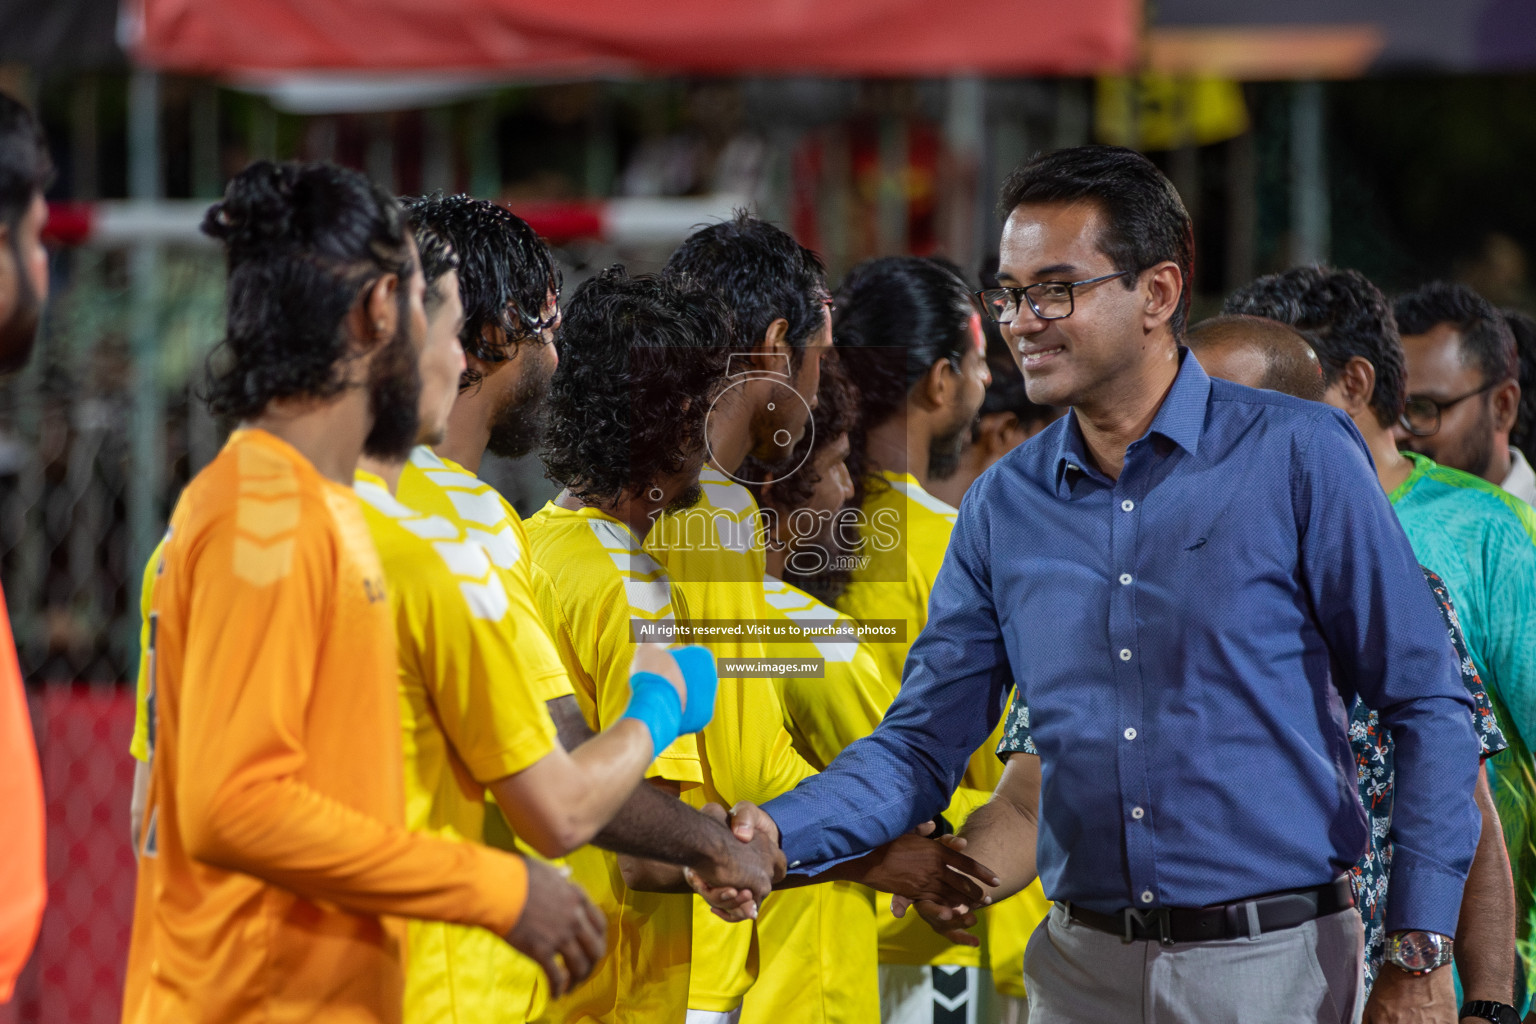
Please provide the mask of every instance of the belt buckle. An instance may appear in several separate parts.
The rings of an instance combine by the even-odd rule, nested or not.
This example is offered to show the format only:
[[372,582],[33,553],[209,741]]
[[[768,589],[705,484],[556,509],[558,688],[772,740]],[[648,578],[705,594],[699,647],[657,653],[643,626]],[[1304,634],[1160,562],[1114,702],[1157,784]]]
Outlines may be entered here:
[[1156,924],[1157,939],[1160,945],[1169,946],[1174,944],[1170,931],[1170,917],[1169,908],[1160,907],[1144,910],[1128,907],[1123,910],[1124,931],[1123,942],[1128,944],[1135,940],[1134,935],[1133,924],[1140,924],[1143,929],[1150,931],[1152,924]]

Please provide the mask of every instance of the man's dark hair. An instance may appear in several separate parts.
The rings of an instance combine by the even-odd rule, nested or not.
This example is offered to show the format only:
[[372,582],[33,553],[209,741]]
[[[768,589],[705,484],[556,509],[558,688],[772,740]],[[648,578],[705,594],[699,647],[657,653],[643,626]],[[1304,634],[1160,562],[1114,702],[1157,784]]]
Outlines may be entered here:
[[1320,362],[1306,338],[1292,326],[1270,318],[1247,315],[1223,315],[1202,321],[1187,332],[1186,340],[1189,348],[1198,355],[1210,349],[1250,349],[1264,358],[1264,372],[1256,386],[1311,401],[1323,402],[1327,389]]
[[1515,339],[1518,364],[1518,377],[1521,393],[1515,424],[1510,434],[1511,444],[1522,451],[1529,461],[1536,461],[1536,319],[1522,312],[1506,309],[1501,312]]
[[459,268],[459,261],[452,247],[441,235],[427,224],[412,222],[410,226],[416,243],[425,285],[424,308],[430,317],[448,298],[439,287],[442,277]]
[[912,389],[939,360],[948,360],[957,368],[971,340],[970,318],[978,315],[968,286],[952,268],[937,260],[910,256],[876,258],[852,268],[836,294],[833,322],[834,345],[862,395],[862,425],[874,427],[901,411]]
[[1369,404],[1381,426],[1390,427],[1397,422],[1406,402],[1406,369],[1398,327],[1391,308],[1382,292],[1358,271],[1312,266],[1264,276],[1229,296],[1223,304],[1223,313],[1257,316],[1280,321],[1297,329],[1312,347],[1323,367],[1325,385],[1333,385],[1351,358],[1362,357],[1374,367],[1375,385]]
[[[394,273],[406,278],[414,270],[406,225],[397,201],[360,173],[331,164],[258,161],[230,180],[223,200],[210,207],[201,229],[225,245],[228,272],[226,337],[210,358],[209,404],[215,413],[242,419],[257,415],[274,399],[304,396],[326,398],[338,394],[344,386],[340,367],[350,354],[343,321],[381,276]],[[400,289],[402,322],[406,290]]]
[[1422,335],[1441,323],[1454,326],[1461,338],[1461,356],[1463,364],[1478,371],[1486,384],[1518,378],[1518,361],[1516,340],[1505,317],[1489,302],[1468,286],[1442,281],[1435,281],[1398,297],[1393,306],[1400,333],[1407,335]]
[[786,339],[791,348],[791,364],[797,367],[807,341],[824,323],[827,290],[824,267],[819,257],[779,227],[739,210],[732,219],[694,231],[669,257],[663,272],[671,277],[685,277],[719,294],[735,316],[736,332],[732,344],[740,351],[749,351],[762,340],[774,319],[787,321]]
[[10,95],[0,92],[0,222],[14,229],[36,196],[46,190],[52,180],[53,167],[40,123],[28,108]]
[[[489,364],[512,359],[520,342],[539,341],[545,325],[540,317],[551,292],[558,298],[561,285],[561,272],[546,242],[523,220],[493,201],[439,193],[405,200],[411,221],[429,226],[446,240],[459,259],[459,284],[465,319],[460,338],[465,353]],[[481,375],[467,368],[461,385],[468,388],[478,383]],[[487,336],[488,327],[500,330],[501,338]]]
[[1182,337],[1186,324],[1193,279],[1195,246],[1191,219],[1173,184],[1149,159],[1133,150],[1109,146],[1082,146],[1038,155],[1011,173],[1002,185],[998,214],[1005,219],[1021,204],[1093,202],[1102,213],[1104,227],[1097,246],[1117,271],[1128,272],[1122,286],[1134,288],[1136,275],[1161,262],[1170,261],[1178,265],[1182,280],[1181,301],[1169,323],[1175,338]]
[[718,295],[685,282],[652,275],[630,277],[616,266],[583,283],[567,305],[560,334],[560,360],[550,384],[548,424],[541,456],[549,477],[586,502],[603,505],[653,484],[658,478],[681,470],[704,450],[706,414],[727,369],[734,330],[730,312]]

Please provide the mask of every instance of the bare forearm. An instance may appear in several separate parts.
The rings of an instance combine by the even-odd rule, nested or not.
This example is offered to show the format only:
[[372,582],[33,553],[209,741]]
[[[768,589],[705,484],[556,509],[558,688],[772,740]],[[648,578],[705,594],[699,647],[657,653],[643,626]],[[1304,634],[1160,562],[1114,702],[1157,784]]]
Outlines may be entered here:
[[594,845],[623,855],[657,861],[678,867],[685,866],[706,870],[727,858],[728,844],[736,841],[727,828],[684,803],[676,797],[651,785],[641,785],[636,788],[607,825],[593,840]]
[[1476,853],[1465,885],[1456,938],[1456,963],[1466,1000],[1491,1000],[1508,1004],[1513,997],[1515,969],[1515,899],[1510,867],[1499,818],[1489,790],[1486,773],[1480,773],[1475,794],[1482,821],[1482,829]]
[[994,903],[1021,891],[1037,878],[1036,853],[1037,821],[1007,799],[997,794],[993,799],[972,813],[958,834],[966,840],[966,854],[995,870],[1001,882],[999,886],[990,888],[990,895]]
[[[675,796],[652,785],[636,786],[591,842],[596,846],[629,857],[662,862],[653,869],[630,863],[638,881],[669,887],[659,888],[631,884],[633,888],[649,891],[673,891],[671,884],[685,885],[679,871],[664,871],[663,865],[703,868],[726,857],[726,844],[734,840],[727,828],[686,805]],[[547,703],[561,743],[570,751],[580,750],[597,736],[581,714],[575,697],[562,697]]]

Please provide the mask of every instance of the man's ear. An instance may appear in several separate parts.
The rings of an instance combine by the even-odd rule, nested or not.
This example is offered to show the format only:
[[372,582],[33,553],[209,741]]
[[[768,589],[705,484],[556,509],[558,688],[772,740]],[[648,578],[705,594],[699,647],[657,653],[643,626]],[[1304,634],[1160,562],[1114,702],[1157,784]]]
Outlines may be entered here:
[[1335,382],[1335,386],[1339,387],[1345,403],[1345,411],[1353,418],[1360,416],[1369,406],[1374,390],[1376,376],[1374,367],[1365,357],[1353,356],[1347,362]]
[[788,324],[785,318],[776,318],[768,326],[763,337],[754,348],[752,352],[753,369],[781,374],[786,372],[785,358],[790,354],[792,348],[787,337]]
[[933,409],[945,408],[953,400],[958,381],[958,376],[948,358],[940,358],[934,362],[919,380],[915,390],[916,397],[923,406]]
[[398,275],[392,273],[383,275],[368,288],[358,308],[360,323],[354,323],[354,336],[360,349],[369,350],[393,337],[399,328],[399,312],[397,297],[401,283]]
[[1491,392],[1491,398],[1495,430],[1507,434],[1515,425],[1521,394],[1521,387],[1517,381],[1511,380],[1500,385]]
[[1143,316],[1143,330],[1149,333],[1168,323],[1177,311],[1182,301],[1184,284],[1181,272],[1177,264],[1171,261],[1165,261],[1145,273],[1145,306]]

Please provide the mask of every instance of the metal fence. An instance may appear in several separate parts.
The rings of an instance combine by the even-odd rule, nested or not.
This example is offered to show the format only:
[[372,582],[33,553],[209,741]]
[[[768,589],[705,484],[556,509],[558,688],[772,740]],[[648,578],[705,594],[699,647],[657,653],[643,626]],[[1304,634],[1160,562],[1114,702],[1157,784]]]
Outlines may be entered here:
[[132,680],[137,657],[137,579],[177,491],[218,448],[216,425],[191,394],[207,351],[219,336],[223,273],[219,261],[204,249],[155,249],[147,251],[83,249],[61,255],[55,268],[55,290],[34,357],[26,370],[0,383],[0,569],[24,674],[31,682],[85,681],[103,683]]

